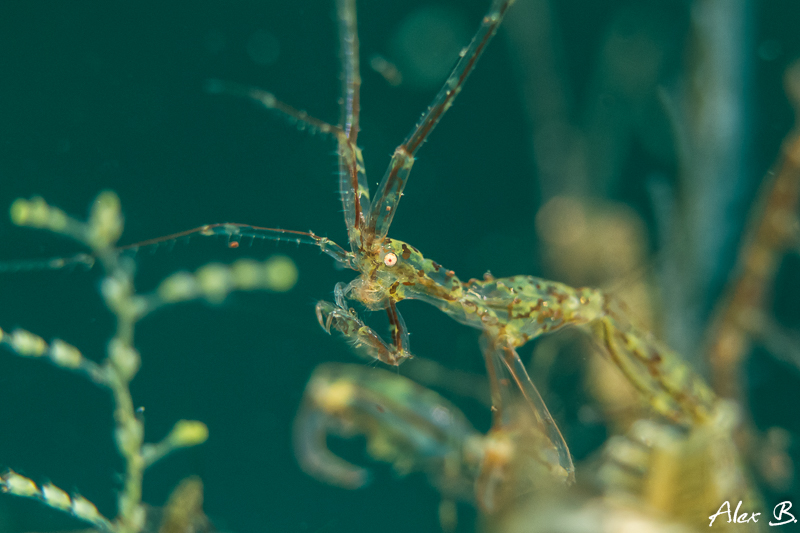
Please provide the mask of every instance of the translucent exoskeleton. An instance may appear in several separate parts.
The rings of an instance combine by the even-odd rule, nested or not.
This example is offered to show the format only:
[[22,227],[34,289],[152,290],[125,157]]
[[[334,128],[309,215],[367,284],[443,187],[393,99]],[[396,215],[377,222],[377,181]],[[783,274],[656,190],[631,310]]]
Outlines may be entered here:
[[[339,160],[339,187],[349,242],[349,250],[311,232],[284,230],[233,223],[212,224],[134,245],[142,246],[192,234],[219,235],[235,240],[245,237],[314,244],[344,267],[359,273],[355,280],[335,286],[333,302],[321,301],[316,306],[317,319],[326,331],[338,330],[359,354],[396,366],[412,356],[408,331],[396,304],[408,298],[428,302],[458,322],[482,331],[481,345],[490,384],[493,415],[492,434],[501,435],[520,419],[514,413],[517,405],[526,405],[538,432],[546,436],[547,444],[538,447],[551,455],[550,463],[558,465],[568,483],[574,479],[574,467],[568,447],[516,350],[537,336],[571,325],[589,327],[617,365],[657,413],[679,424],[689,425],[707,420],[715,398],[702,381],[672,352],[629,322],[623,305],[600,291],[586,288],[575,289],[564,284],[528,276],[460,280],[454,272],[423,256],[414,246],[387,236],[418,150],[453,103],[514,0],[494,0],[470,44],[463,50],[453,71],[416,126],[396,150],[375,194],[371,196],[358,142],[360,105],[360,79],[355,0],[337,0],[343,81],[340,125],[330,125],[278,100],[272,93],[230,82],[211,80],[206,87],[210,93],[244,96],[306,128],[335,138]],[[391,332],[388,342],[359,318],[347,301],[357,301],[369,310],[387,312]],[[492,479],[492,463],[484,461],[477,479]],[[488,494],[477,494],[477,500],[490,507]],[[493,484],[477,483],[478,492]],[[86,262],[85,255],[74,260]]]
[[[327,363],[316,367],[306,388],[302,404],[295,421],[294,440],[298,461],[306,472],[330,484],[350,489],[364,487],[369,480],[369,472],[333,454],[327,447],[327,437],[331,435],[346,438],[363,435],[367,440],[367,451],[373,459],[390,463],[397,475],[423,472],[442,495],[442,509],[448,509],[456,501],[475,502],[476,491],[481,498],[477,503],[484,509],[499,510],[537,486],[552,486],[563,482],[567,472],[559,465],[548,437],[541,432],[541,426],[532,420],[534,414],[526,405],[507,406],[508,423],[502,432],[491,431],[486,435],[479,433],[457,407],[435,392],[407,378],[382,369],[350,364]],[[439,515],[446,530],[455,516],[445,511]]]
[[491,531],[562,531],[581,523],[581,531],[617,531],[621,524],[647,524],[657,529],[669,522],[677,531],[694,530],[725,501],[744,500],[748,508],[759,508],[759,497],[750,484],[731,434],[740,422],[737,405],[727,399],[716,402],[707,422],[683,429],[671,423],[639,418],[624,435],[612,436],[579,481],[580,490],[564,490],[563,470],[549,453],[551,445],[532,419],[533,412],[524,405],[507,406],[512,421],[500,432],[478,433],[458,408],[438,394],[406,378],[383,369],[350,364],[328,363],[317,366],[309,381],[295,422],[294,439],[298,460],[306,472],[330,484],[351,489],[366,485],[370,472],[331,453],[326,440],[331,435],[343,438],[366,436],[366,450],[373,459],[391,464],[395,473],[401,476],[417,472],[424,473],[441,494],[440,521],[445,531],[455,528],[454,501],[475,502],[476,493],[483,499],[476,502],[483,510],[492,509],[487,525]]
[[366,469],[356,466],[333,454],[327,447],[327,436],[334,435],[345,438],[360,435],[367,435],[367,450],[373,458],[391,463],[398,474],[403,475],[419,471],[427,474],[432,483],[447,497],[471,501],[474,476],[483,455],[482,437],[458,408],[434,392],[402,376],[380,369],[357,365],[325,363],[315,369],[306,388],[302,405],[297,415],[294,430],[295,449],[299,462],[306,472],[328,483],[350,489],[360,488],[369,482],[369,474]]

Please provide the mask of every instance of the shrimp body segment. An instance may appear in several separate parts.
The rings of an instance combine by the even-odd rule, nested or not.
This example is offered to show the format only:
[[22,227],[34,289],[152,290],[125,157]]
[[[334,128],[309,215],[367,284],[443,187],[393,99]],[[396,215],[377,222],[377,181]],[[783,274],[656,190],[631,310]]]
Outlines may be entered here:
[[294,426],[294,442],[298,462],[307,473],[330,484],[350,489],[362,488],[370,481],[370,472],[333,454],[327,447],[327,439],[330,435],[346,438],[362,435],[366,437],[366,451],[374,459],[392,464],[395,473],[402,476],[416,472],[424,473],[446,500],[476,502],[486,511],[495,511],[531,488],[531,482],[546,485],[562,483],[566,473],[556,462],[549,439],[538,431],[539,425],[530,421],[531,411],[524,406],[515,410],[510,423],[500,431],[491,430],[485,435],[479,433],[457,407],[436,393],[404,377],[382,369],[349,364],[329,363],[317,366],[310,378]]
[[366,485],[369,480],[368,472],[332,454],[327,447],[326,440],[329,435],[344,437],[363,435],[367,436],[367,450],[374,459],[392,463],[396,472],[403,475],[418,471],[426,473],[437,487],[450,497],[467,500],[472,498],[472,487],[483,453],[482,437],[458,408],[437,394],[406,378],[384,370],[357,365],[329,363],[317,366],[307,386],[302,404],[295,421],[294,432],[295,449],[299,462],[306,472],[331,484],[352,489]]
[[[339,186],[350,250],[312,233],[234,224],[214,224],[144,243],[151,244],[191,234],[227,235],[230,240],[244,237],[312,244],[335,259],[341,266],[360,273],[352,282],[336,284],[333,302],[321,301],[316,306],[317,318],[325,331],[339,331],[359,354],[395,366],[411,357],[408,331],[396,304],[407,298],[425,301],[459,322],[482,331],[481,345],[491,390],[494,435],[499,435],[518,423],[517,406],[527,405],[537,432],[551,441],[554,460],[565,473],[568,481],[574,478],[574,466],[566,443],[515,349],[541,335],[569,325],[589,327],[607,350],[611,358],[656,412],[675,422],[690,425],[707,420],[715,399],[705,384],[677,356],[627,321],[624,307],[598,290],[570,286],[529,276],[462,281],[452,271],[423,256],[414,246],[387,236],[417,152],[454,101],[514,0],[494,0],[470,44],[463,50],[454,69],[416,126],[397,148],[374,195],[370,195],[362,155],[356,143],[359,130],[360,88],[355,0],[337,0],[344,87],[339,125],[329,124],[278,100],[272,93],[228,82],[214,81],[207,86],[210,92],[243,96],[305,128],[329,135],[337,143],[339,160]],[[348,304],[353,299],[371,311],[385,310],[391,328],[388,342],[362,321]],[[491,467],[484,465],[479,479],[489,479]]]
[[[625,320],[623,306],[596,289],[570,287],[563,284],[529,276],[462,281],[451,271],[426,258],[413,246],[398,240],[384,238],[382,247],[354,259],[362,275],[348,284],[336,286],[336,303],[318,302],[317,313],[320,323],[326,330],[336,329],[361,353],[390,365],[398,365],[410,356],[407,330],[395,304],[405,299],[418,299],[433,305],[456,321],[483,331],[482,347],[490,379],[493,406],[495,410],[494,428],[502,428],[511,422],[503,407],[516,402],[515,397],[518,392],[532,409],[543,433],[547,435],[557,450],[559,464],[572,477],[573,467],[568,447],[515,350],[538,336],[569,325],[589,325],[605,346],[612,359],[658,413],[675,422],[689,426],[707,419],[714,402],[714,396],[699,376],[693,373],[675,354]],[[386,343],[347,306],[347,299],[355,300],[372,310],[386,309],[389,317],[392,342]],[[387,264],[383,259],[390,253],[394,259]]]

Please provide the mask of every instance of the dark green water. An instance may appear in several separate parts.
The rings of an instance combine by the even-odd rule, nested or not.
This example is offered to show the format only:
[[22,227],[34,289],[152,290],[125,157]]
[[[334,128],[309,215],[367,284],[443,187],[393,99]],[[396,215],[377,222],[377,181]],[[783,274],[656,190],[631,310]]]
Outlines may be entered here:
[[[332,2],[48,2],[5,2],[0,9],[0,210],[18,197],[37,194],[79,216],[101,189],[112,189],[120,195],[128,224],[122,242],[129,243],[214,222],[228,221],[312,231],[347,245],[337,191],[335,145],[327,139],[302,132],[247,102],[204,94],[204,80],[218,78],[256,85],[326,121],[337,122],[338,48]],[[135,401],[145,407],[148,440],[159,440],[179,417],[206,421],[212,435],[205,446],[175,454],[147,472],[145,500],[159,505],[179,479],[196,472],[206,482],[206,512],[224,530],[241,532],[437,531],[437,494],[420,478],[398,481],[380,466],[374,486],[354,493],[328,487],[304,475],[295,464],[291,444],[291,424],[309,374],[320,361],[354,361],[345,344],[321,331],[314,318],[314,301],[329,297],[335,283],[353,278],[315,250],[263,242],[230,250],[223,241],[198,239],[138,255],[140,289],[147,290],[171,271],[249,256],[261,259],[278,252],[292,256],[300,271],[298,286],[288,294],[236,294],[220,307],[192,304],[166,309],[142,322],[136,339],[144,364],[133,386]],[[501,29],[459,99],[421,151],[390,234],[409,242],[465,279],[483,275],[545,274],[534,222],[543,191],[532,156],[532,123],[523,96],[524,71],[511,38]],[[83,494],[112,516],[121,468],[112,441],[109,394],[48,365],[3,353],[0,362],[0,465]],[[720,223],[734,237],[740,233],[746,205],[793,120],[781,88],[781,72],[800,51],[798,8],[789,0],[751,5],[749,39],[742,45],[748,60],[744,176],[732,221]],[[598,89],[591,83],[601,44],[615,23],[658,35],[666,58],[659,82],[673,87],[684,68],[689,16],[685,3],[569,1],[559,2],[555,14],[563,45],[560,67],[568,79],[576,109],[582,109]],[[48,339],[58,336],[81,348],[89,358],[100,358],[113,324],[97,293],[99,272],[77,270],[0,275],[0,328],[24,327]],[[393,40],[403,21],[426,2],[361,2],[359,16],[363,76],[361,144],[373,188],[392,154],[434,95],[437,88],[393,87],[365,64],[374,53],[399,61]],[[672,184],[678,169],[673,149],[655,150],[633,128],[626,138],[618,175],[601,189],[603,197],[628,203],[648,221],[651,252],[660,252],[655,212],[643,177],[658,174]],[[420,302],[400,304],[412,334],[412,351],[460,369],[482,372],[476,333],[461,327]],[[798,370],[770,362],[755,367],[755,389],[777,383],[778,392],[755,406],[773,424],[800,431],[796,413]],[[0,261],[68,255],[79,249],[64,240],[14,227],[0,216]],[[79,527],[35,503],[0,497],[0,530],[12,532]],[[718,295],[734,253],[735,242],[722,246],[707,294],[696,295],[703,318]],[[796,263],[783,269],[780,317],[791,327],[798,327]],[[442,2],[472,33],[489,2]],[[466,401],[464,408],[485,429],[488,414]],[[464,507],[461,529],[474,530],[474,512]],[[573,444],[587,453],[600,441]]]

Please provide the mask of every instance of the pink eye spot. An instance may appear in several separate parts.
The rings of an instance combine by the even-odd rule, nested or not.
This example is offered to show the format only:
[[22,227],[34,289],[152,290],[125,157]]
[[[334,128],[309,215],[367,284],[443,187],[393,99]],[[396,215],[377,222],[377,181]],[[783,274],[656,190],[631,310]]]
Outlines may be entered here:
[[398,260],[396,254],[392,252],[390,252],[385,255],[383,260],[385,265],[388,267],[392,267],[396,265]]

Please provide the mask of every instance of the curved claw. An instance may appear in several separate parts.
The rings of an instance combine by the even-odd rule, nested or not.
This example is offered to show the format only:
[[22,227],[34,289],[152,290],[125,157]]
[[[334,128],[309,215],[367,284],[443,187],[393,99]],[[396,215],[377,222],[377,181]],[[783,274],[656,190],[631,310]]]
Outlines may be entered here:
[[316,314],[319,323],[326,332],[330,333],[332,328],[336,330],[350,342],[355,352],[359,355],[369,359],[377,359],[391,366],[396,366],[412,356],[408,352],[386,343],[374,331],[349,310],[329,302],[319,301],[316,306]]
[[335,308],[330,302],[320,301],[317,304],[315,309],[318,322],[323,329],[330,335],[330,329],[333,318],[333,312]]
[[366,436],[368,454],[375,460],[390,463],[399,475],[423,471],[435,486],[447,494],[460,499],[468,499],[483,452],[481,437],[462,413],[445,399],[407,379],[390,372],[361,365],[325,364],[316,368],[304,393],[303,403],[294,425],[294,443],[299,462],[305,472],[327,483],[350,489],[363,488],[370,480],[369,472],[338,457],[327,448],[327,436],[332,435],[346,438],[361,435]]
[[294,426],[294,443],[296,456],[303,471],[315,478],[335,486],[348,489],[357,489],[366,486],[370,481],[370,475],[367,470],[352,464],[331,452],[327,447],[326,441],[329,433],[342,434],[339,421],[334,417],[305,402],[296,418]]

